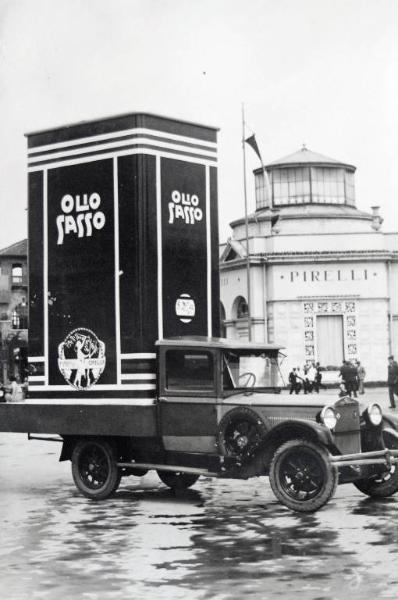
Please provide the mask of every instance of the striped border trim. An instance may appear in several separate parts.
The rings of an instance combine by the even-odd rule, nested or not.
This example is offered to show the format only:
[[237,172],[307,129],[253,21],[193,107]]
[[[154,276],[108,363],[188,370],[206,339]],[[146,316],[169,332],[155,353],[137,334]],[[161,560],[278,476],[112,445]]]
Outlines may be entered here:
[[[158,156],[199,164],[214,166],[217,162],[216,158],[201,157],[200,155],[196,155],[185,153],[180,153],[176,152],[172,149],[162,151],[161,153],[159,149],[150,149],[142,147],[116,152],[102,152],[97,155],[87,155],[81,158],[67,159],[59,159],[55,162],[47,164],[47,168],[52,169],[60,167],[92,162],[108,159],[115,157],[125,156],[137,154],[143,155]],[[33,166],[28,165],[28,172],[42,171],[45,167],[42,165],[37,164]]]
[[[97,392],[108,391],[114,392],[120,390],[143,391],[156,390],[156,385],[153,383],[128,383],[116,385],[97,384],[91,387],[87,391]],[[46,391],[67,391],[73,393],[79,392],[77,390],[68,385],[47,385],[44,380],[40,381],[32,381],[35,390]]]
[[81,400],[79,399],[59,399],[55,398],[43,399],[34,399],[28,398],[25,402],[25,404],[43,405],[85,405],[83,406],[92,405],[111,405],[109,406],[120,405],[145,406],[151,406],[156,403],[156,399],[149,397],[147,398],[130,398],[122,399],[124,398],[90,399]]
[[161,139],[170,143],[177,143],[183,145],[207,148],[217,150],[217,143],[203,140],[193,137],[169,133],[158,130],[138,127],[136,128],[122,130],[105,134],[99,134],[82,138],[77,138],[73,140],[44,145],[28,149],[28,155],[39,154],[48,151],[52,151],[88,145],[89,144],[97,144],[111,140],[120,140],[135,136],[143,136],[149,139]]

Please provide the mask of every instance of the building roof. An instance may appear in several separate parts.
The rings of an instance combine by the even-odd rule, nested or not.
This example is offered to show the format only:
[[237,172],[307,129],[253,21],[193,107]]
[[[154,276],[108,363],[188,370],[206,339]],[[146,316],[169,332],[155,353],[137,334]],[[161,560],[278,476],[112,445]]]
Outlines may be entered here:
[[0,251],[0,256],[12,256],[27,257],[27,239],[24,239],[9,246],[1,250]]
[[[308,164],[318,165],[341,166],[354,170],[356,170],[354,166],[312,151],[307,148],[304,144],[301,149],[289,155],[273,161],[266,165],[266,168],[278,167]],[[257,168],[255,172],[259,171]]]

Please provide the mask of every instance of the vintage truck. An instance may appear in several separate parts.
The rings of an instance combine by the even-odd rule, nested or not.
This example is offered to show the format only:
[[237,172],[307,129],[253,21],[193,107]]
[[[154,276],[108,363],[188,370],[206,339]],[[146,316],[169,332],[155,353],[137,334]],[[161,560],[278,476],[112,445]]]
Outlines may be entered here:
[[353,482],[363,493],[382,498],[398,491],[398,419],[383,414],[378,404],[361,407],[357,400],[345,396],[333,401],[328,395],[294,397],[278,393],[278,345],[220,338],[216,156],[217,129],[149,114],[135,113],[28,134],[29,206],[29,397],[24,404],[0,404],[0,431],[26,432],[33,438],[62,441],[61,460],[71,460],[73,478],[78,489],[90,499],[103,500],[115,492],[122,476],[140,476],[154,468],[163,482],[173,490],[191,487],[200,476],[243,479],[266,475],[276,496],[287,507],[300,512],[313,512],[328,502],[339,483]]

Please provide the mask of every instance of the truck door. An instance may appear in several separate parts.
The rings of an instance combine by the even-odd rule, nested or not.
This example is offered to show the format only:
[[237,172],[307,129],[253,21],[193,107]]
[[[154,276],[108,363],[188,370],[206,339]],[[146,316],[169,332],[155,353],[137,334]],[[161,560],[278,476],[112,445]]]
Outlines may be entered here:
[[217,353],[208,349],[182,348],[172,347],[168,348],[160,348],[159,360],[161,373],[160,380],[159,408],[160,416],[160,430],[165,450],[178,452],[215,453],[215,435],[217,423],[216,405],[217,397]]

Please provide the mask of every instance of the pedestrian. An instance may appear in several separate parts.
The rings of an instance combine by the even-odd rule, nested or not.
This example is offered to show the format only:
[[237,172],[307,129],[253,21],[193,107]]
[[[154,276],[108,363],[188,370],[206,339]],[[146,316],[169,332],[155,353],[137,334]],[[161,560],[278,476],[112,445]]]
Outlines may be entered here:
[[359,394],[364,394],[364,381],[366,374],[365,368],[364,367],[359,360],[357,360],[356,364],[358,376],[358,384]]
[[[307,372],[308,386],[308,390],[311,394],[315,388],[316,390],[317,369],[316,371],[315,364],[311,363],[309,367]],[[319,393],[319,388],[318,391]]]
[[390,355],[388,358],[388,380],[387,380],[389,392],[390,408],[396,408],[395,399],[394,395],[398,395],[398,363],[394,360],[394,356]]
[[322,376],[321,367],[319,362],[315,363],[316,375],[314,386],[316,393],[319,393],[320,388],[326,386],[322,386]]
[[11,384],[8,386],[8,390],[5,396],[7,402],[13,403],[17,402],[21,402],[24,400],[23,395],[22,389],[14,376],[10,376],[9,380]]
[[289,374],[289,378],[290,388],[289,394],[295,393],[298,394],[300,390],[300,385],[298,382],[297,377],[296,368],[292,368],[292,370]]
[[351,397],[352,395],[357,398],[358,380],[358,376],[356,367],[348,361],[344,360],[340,371],[339,375],[342,381],[346,394]]
[[301,373],[300,367],[297,367],[296,369],[297,385],[297,389],[296,393],[299,394],[301,390],[302,387],[305,393],[307,393],[305,387],[305,378],[304,374]]

